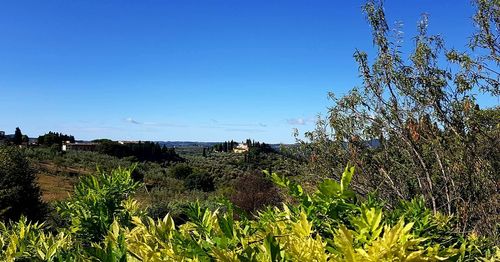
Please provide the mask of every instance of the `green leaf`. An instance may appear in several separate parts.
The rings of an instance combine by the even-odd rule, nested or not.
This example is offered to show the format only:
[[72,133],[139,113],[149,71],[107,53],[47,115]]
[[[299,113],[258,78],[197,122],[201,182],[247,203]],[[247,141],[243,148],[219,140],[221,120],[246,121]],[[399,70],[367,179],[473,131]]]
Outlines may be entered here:
[[303,194],[303,190],[301,186],[299,185],[292,185],[294,186],[290,186],[290,190],[292,195],[298,197],[302,196]]
[[225,236],[229,238],[233,238],[233,222],[232,218],[229,217],[227,218],[224,216],[219,215],[218,218],[218,223],[221,230],[224,234]]
[[280,259],[280,253],[281,249],[279,244],[276,240],[274,236],[270,233],[271,234],[268,234],[264,240],[264,245],[268,254],[270,257],[270,261],[279,261]]
[[319,191],[324,195],[328,197],[335,197],[341,194],[341,188],[340,184],[335,181],[328,179],[327,179],[321,183],[318,187]]
[[343,192],[347,190],[349,186],[351,181],[354,174],[354,168],[353,166],[349,168],[349,164],[345,169],[342,175],[341,180],[341,192]]

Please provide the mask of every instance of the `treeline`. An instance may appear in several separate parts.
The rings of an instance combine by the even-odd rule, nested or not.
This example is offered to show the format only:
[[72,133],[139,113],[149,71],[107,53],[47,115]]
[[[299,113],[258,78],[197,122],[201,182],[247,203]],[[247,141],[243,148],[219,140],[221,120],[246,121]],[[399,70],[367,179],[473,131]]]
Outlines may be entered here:
[[1,132],[0,135],[0,145],[5,144],[12,144],[17,145],[28,144],[29,140],[28,136],[27,135],[23,135],[20,128],[18,127],[16,127],[15,131],[13,136],[6,136],[4,132]]
[[210,151],[223,152],[231,152],[240,144],[232,140],[230,141],[226,141],[215,145],[210,148]]
[[70,143],[75,143],[75,139],[73,135],[68,135],[56,132],[51,131],[47,133],[38,137],[38,144],[44,146],[49,146],[56,145],[61,146],[64,142],[68,141]]
[[[269,154],[276,153],[280,153],[271,147],[270,145],[263,142],[259,142],[251,139],[247,139],[243,145],[247,145],[247,149],[244,153],[244,157],[243,164],[247,166],[262,167],[262,164],[265,162],[266,169],[271,169],[271,164],[267,163],[270,157]],[[239,146],[239,143],[232,141],[226,141],[222,143],[213,146],[209,148],[209,152],[231,152]],[[203,154],[206,158],[206,151],[204,148]]]
[[[253,151],[256,153],[268,153],[277,152],[270,145],[262,142],[262,143],[251,139],[247,139],[245,143],[243,144],[247,146],[249,151]],[[239,143],[233,140],[229,141],[225,141],[221,143],[215,145],[210,148],[209,151],[224,152],[231,152],[239,146]]]
[[270,145],[263,142],[262,143],[257,141],[257,142],[253,140],[249,139],[247,139],[246,144],[249,148],[249,152],[252,151],[255,153],[272,153],[276,152]]
[[273,149],[270,145],[265,143],[247,139],[246,143],[248,147],[248,150],[245,154],[244,158],[244,162],[248,165],[255,167],[260,167],[265,166],[265,168],[271,170],[273,161],[269,161],[270,155],[273,153],[277,153],[277,151]]
[[[37,144],[43,146],[51,146],[56,145],[60,147],[63,143],[67,141],[71,143],[75,143],[75,139],[73,135],[69,135],[57,132],[48,131],[48,133],[39,136],[37,140]],[[16,127],[14,134],[10,136],[6,136],[4,133],[0,133],[0,141],[2,144],[27,145],[29,142],[29,138],[27,135],[23,134],[20,128]]]
[[100,153],[118,157],[120,158],[127,157],[135,157],[139,161],[167,162],[182,162],[183,158],[179,156],[176,152],[174,148],[169,148],[165,146],[162,146],[158,143],[146,141],[147,142],[130,143],[122,144],[115,141],[110,140],[106,139],[102,139],[98,140],[92,141],[98,143],[96,150]]

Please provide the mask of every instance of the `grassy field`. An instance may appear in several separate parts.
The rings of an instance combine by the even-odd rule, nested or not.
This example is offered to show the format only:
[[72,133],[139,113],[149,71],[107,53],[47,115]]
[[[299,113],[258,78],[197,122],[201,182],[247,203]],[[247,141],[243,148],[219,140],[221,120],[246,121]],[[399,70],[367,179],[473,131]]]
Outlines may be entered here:
[[[49,161],[45,161],[36,164],[37,176],[37,181],[42,191],[42,199],[46,202],[51,202],[66,199],[73,190],[74,185],[78,180],[78,176],[90,173],[89,171],[81,168],[67,167],[59,166]],[[60,174],[67,174],[65,175],[58,175]]]
[[42,174],[38,174],[37,181],[42,191],[42,198],[44,202],[51,202],[66,199],[70,194],[73,190],[73,185],[77,182],[78,178],[74,177],[65,177],[57,176]]

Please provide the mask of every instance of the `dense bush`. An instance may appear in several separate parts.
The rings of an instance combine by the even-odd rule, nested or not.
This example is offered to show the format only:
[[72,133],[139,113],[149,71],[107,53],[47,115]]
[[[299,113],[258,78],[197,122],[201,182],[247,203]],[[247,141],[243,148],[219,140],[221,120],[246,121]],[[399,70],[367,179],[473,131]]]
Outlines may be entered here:
[[3,220],[10,220],[8,219],[18,220],[22,214],[32,220],[42,219],[45,214],[45,207],[41,200],[41,193],[39,188],[36,183],[36,176],[28,161],[16,147],[0,147],[0,218]]
[[180,163],[173,166],[169,169],[169,172],[170,176],[171,176],[178,179],[184,179],[186,178],[193,173],[193,169],[189,165],[184,163]]
[[216,190],[215,189],[213,178],[207,173],[199,170],[195,170],[193,173],[188,176],[185,180],[186,186],[188,189],[195,190],[201,190],[205,192],[208,192]]

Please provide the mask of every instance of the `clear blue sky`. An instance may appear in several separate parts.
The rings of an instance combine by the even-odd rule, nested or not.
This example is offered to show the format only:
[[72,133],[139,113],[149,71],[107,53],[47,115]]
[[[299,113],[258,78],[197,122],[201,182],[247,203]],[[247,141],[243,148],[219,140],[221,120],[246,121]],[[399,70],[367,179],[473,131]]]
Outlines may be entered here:
[[[109,138],[114,139],[216,141],[251,138],[267,142],[293,142],[292,129],[296,126],[301,132],[312,129],[315,115],[326,113],[328,105],[327,92],[342,94],[360,82],[352,55],[356,48],[366,50],[373,55],[370,31],[361,11],[362,1],[348,1],[192,0],[142,1],[120,0],[70,1],[62,0],[32,1],[0,1],[0,129],[12,133],[17,126],[32,138],[51,130],[75,135],[77,139]],[[430,32],[443,34],[447,47],[464,48],[473,28],[470,22],[473,11],[469,0],[436,1],[432,0],[388,0],[385,7],[389,22],[403,21],[406,45],[410,45],[418,18],[422,12],[430,13]]]

